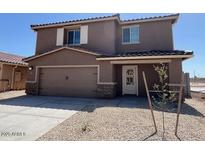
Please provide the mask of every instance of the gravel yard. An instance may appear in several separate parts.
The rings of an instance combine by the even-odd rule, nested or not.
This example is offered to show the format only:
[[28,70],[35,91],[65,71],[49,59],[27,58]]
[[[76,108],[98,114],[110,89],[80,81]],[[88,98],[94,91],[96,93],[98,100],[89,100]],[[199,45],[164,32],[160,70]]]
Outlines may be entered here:
[[[127,106],[119,103],[117,106],[106,107],[95,105],[88,105],[84,110],[77,113],[60,124],[39,138],[38,140],[127,140],[162,140],[162,120],[161,112],[157,111],[154,111],[158,129],[158,133],[150,137],[149,137],[154,131],[153,123],[151,117],[150,110],[148,110],[146,101],[135,100],[136,106]],[[182,112],[179,123],[178,134],[181,140],[205,140],[205,102],[201,102],[194,99],[187,99],[185,104],[183,104],[182,108]],[[165,140],[178,140],[174,134],[176,115],[175,113],[169,113],[165,112]]]

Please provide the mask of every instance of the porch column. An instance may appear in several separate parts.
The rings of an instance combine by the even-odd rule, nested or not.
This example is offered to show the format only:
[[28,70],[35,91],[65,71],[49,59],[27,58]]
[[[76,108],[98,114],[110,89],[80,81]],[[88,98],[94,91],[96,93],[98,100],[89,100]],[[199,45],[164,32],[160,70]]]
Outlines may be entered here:
[[115,67],[108,61],[101,61],[100,64],[99,76],[99,80],[97,86],[97,96],[101,98],[112,98],[116,96],[116,82],[115,75],[116,77],[115,71]]
[[180,59],[173,59],[169,64],[169,83],[174,84],[180,84],[181,80],[182,70],[182,60]]

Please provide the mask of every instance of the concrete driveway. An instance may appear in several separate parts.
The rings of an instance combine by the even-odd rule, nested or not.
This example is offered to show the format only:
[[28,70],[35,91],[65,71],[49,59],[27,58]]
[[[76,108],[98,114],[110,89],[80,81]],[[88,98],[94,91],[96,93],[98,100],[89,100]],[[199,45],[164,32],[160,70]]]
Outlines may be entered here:
[[138,98],[136,101],[136,97],[124,97],[113,99],[96,99],[82,98],[60,97],[34,96],[27,96],[24,91],[9,91],[11,92],[0,93],[0,140],[35,140],[53,128],[79,111],[86,112],[91,112],[97,107],[104,106],[102,107],[109,106],[116,106],[120,107],[131,108],[135,107],[144,108],[143,103],[135,103],[138,102],[146,102],[146,99]]
[[15,95],[15,93],[10,92],[10,94],[6,93],[3,95],[1,92],[0,99],[0,140],[35,140],[39,137],[71,116],[85,107],[86,104],[89,103],[89,99],[84,99],[83,101],[80,99],[57,97],[26,96],[24,92]]

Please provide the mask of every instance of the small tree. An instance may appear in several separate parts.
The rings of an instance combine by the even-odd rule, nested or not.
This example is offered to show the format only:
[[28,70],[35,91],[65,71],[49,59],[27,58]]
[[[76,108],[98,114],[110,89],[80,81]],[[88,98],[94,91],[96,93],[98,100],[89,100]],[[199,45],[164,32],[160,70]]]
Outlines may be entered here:
[[163,132],[163,141],[164,139],[165,128],[165,124],[164,117],[165,117],[164,112],[166,111],[170,111],[174,109],[175,108],[170,108],[168,105],[168,103],[171,103],[176,101],[176,93],[172,91],[169,90],[168,79],[167,70],[167,65],[163,64],[159,64],[161,65],[155,65],[153,66],[159,77],[159,84],[157,84],[155,83],[153,87],[155,92],[153,96],[152,94],[153,104],[152,102],[153,107],[154,107],[162,112],[162,116]]

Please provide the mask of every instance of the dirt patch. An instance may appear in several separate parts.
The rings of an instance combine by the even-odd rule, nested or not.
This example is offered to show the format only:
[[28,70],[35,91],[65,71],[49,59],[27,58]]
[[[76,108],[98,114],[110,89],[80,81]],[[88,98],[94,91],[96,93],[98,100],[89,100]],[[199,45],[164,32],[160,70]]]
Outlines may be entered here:
[[191,92],[191,97],[196,100],[205,102],[205,93],[197,92]]
[[[141,108],[105,107],[97,107],[94,109],[91,107],[86,107],[90,110],[87,112],[85,108],[84,111],[77,113],[71,117],[39,138],[38,140],[73,140],[71,141],[80,140],[139,140],[143,140],[147,138],[147,140],[162,140],[162,123],[161,121],[162,117],[160,111],[154,111],[156,119],[158,129],[158,133],[150,137],[149,137],[154,131],[153,123],[151,117],[150,110]],[[181,140],[205,140],[205,104],[193,99],[188,99],[182,108],[183,110],[180,117],[178,133]],[[165,113],[165,125],[166,129],[165,136],[165,140],[179,140],[175,137],[174,132],[176,117],[176,113]]]

